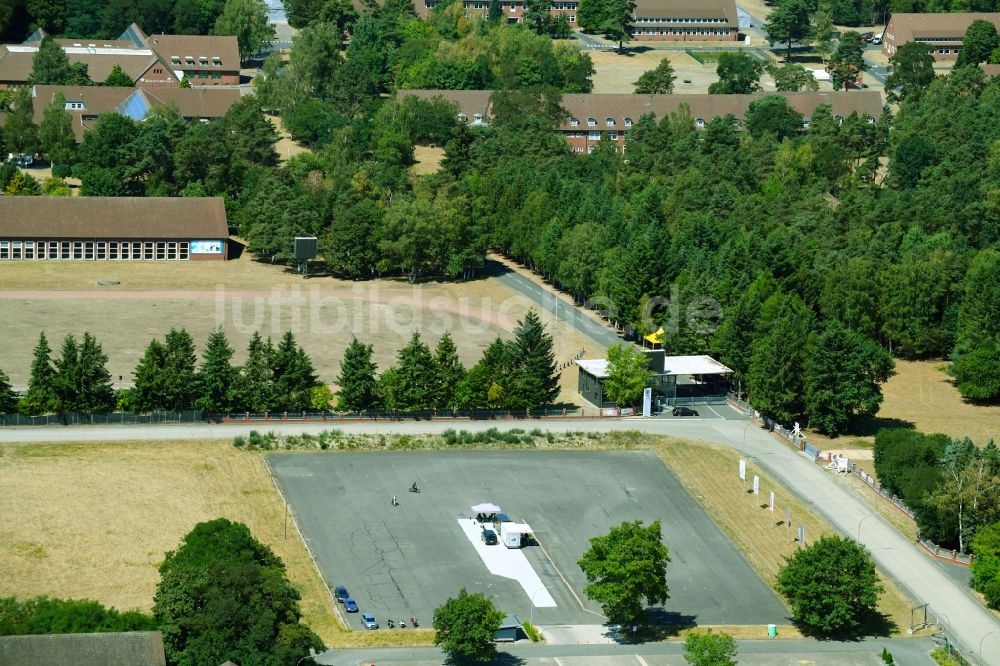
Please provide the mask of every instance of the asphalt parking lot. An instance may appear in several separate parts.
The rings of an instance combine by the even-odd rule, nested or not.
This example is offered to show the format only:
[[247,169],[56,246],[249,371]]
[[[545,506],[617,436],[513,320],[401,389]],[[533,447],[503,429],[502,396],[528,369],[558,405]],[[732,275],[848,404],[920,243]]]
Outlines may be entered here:
[[[498,504],[514,520],[530,523],[542,547],[526,547],[525,554],[558,607],[534,609],[535,625],[603,623],[599,607],[584,598],[585,579],[576,562],[594,537],[625,520],[660,518],[672,561],[667,570],[671,597],[657,618],[677,624],[761,624],[786,622],[787,612],[781,602],[652,451],[619,452],[450,451],[446,452],[413,452],[270,454],[268,459],[329,586],[346,585],[362,610],[372,611],[384,628],[386,619],[415,616],[429,626],[434,609],[461,587],[490,596],[499,609],[528,620],[532,601],[518,582],[490,574],[456,521],[469,515],[471,504],[488,501]],[[422,490],[418,495],[406,492],[414,480]],[[358,615],[347,617],[352,627],[361,628]],[[399,497],[399,507],[390,506],[392,495]]]

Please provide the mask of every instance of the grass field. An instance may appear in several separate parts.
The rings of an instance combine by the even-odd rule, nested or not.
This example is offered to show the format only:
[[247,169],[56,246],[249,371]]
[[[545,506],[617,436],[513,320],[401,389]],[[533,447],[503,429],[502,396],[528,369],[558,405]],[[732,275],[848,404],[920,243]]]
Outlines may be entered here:
[[[753,566],[768,583],[773,585],[786,557],[794,553],[798,546],[794,539],[796,526],[804,525],[807,544],[834,532],[825,522],[766,474],[749,463],[747,473],[748,480],[755,474],[760,475],[760,497],[747,492],[749,485],[740,482],[737,475],[739,455],[731,450],[707,444],[669,440],[656,446],[661,456],[674,473],[747,557]],[[908,627],[910,602],[900,588],[883,576],[886,591],[880,599],[879,610],[895,628],[895,633],[900,633]],[[776,498],[774,514],[766,507],[770,490],[775,490]],[[784,523],[784,507],[791,509],[791,530]]]
[[[32,350],[42,329],[57,352],[65,334],[94,333],[108,355],[110,375],[128,385],[135,366],[152,337],[162,337],[172,326],[188,328],[200,349],[210,330],[221,323],[236,351],[235,362],[242,362],[250,335],[255,329],[276,339],[290,329],[311,357],[322,381],[335,384],[342,355],[353,333],[375,347],[375,360],[381,369],[389,365],[415,329],[433,346],[446,329],[452,333],[464,364],[472,365],[497,334],[508,338],[518,319],[534,304],[491,277],[467,282],[432,282],[413,285],[402,279],[353,282],[323,277],[307,279],[285,268],[257,262],[245,255],[230,262],[11,262],[4,267],[0,298],[0,317],[4,322],[5,354],[1,364],[17,388],[27,385]],[[542,313],[542,319],[551,326],[557,363],[569,362],[581,348],[597,355],[604,351],[570,327]],[[576,400],[576,376],[571,367],[562,375],[563,401]]]
[[444,148],[435,146],[424,146],[418,145],[414,147],[414,155],[415,163],[410,168],[412,175],[425,175],[437,172],[444,157]]

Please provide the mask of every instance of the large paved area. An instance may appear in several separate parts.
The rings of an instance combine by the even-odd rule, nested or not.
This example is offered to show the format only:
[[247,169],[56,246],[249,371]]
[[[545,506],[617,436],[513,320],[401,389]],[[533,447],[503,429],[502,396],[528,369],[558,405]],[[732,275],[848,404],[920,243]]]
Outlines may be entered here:
[[[589,538],[603,534],[624,520],[660,518],[672,561],[667,570],[671,596],[660,618],[680,624],[762,624],[787,622],[785,607],[688,493],[652,452],[464,452],[272,454],[268,459],[329,585],[346,585],[362,609],[372,611],[380,621],[414,615],[429,623],[434,609],[461,587],[490,596],[501,610],[529,619],[532,600],[517,582],[490,574],[456,521],[469,515],[470,505],[487,501],[499,504],[513,520],[530,523],[542,547],[529,547],[524,552],[558,607],[534,609],[534,622],[541,625],[601,623],[600,608],[583,597],[585,580],[576,562],[589,545]],[[419,495],[405,492],[414,480],[421,486]],[[390,498],[397,494],[401,505],[392,508]],[[361,626],[356,615],[349,620],[353,627]]]

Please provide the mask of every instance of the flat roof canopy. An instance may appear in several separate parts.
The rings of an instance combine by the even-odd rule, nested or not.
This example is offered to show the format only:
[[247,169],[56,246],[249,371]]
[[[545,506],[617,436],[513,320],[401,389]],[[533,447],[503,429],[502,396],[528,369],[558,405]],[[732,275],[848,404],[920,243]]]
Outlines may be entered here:
[[[666,356],[664,360],[664,375],[720,375],[733,373],[731,369],[709,356],[705,355],[697,355],[693,356]],[[584,359],[575,361],[584,371],[600,379],[606,378],[608,374],[607,369],[608,363],[607,359]]]

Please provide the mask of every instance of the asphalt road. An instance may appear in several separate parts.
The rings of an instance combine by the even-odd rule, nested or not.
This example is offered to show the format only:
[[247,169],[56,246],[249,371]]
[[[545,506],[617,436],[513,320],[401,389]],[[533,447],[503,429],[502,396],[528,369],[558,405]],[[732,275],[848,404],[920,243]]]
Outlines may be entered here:
[[[818,664],[824,666],[884,666],[879,656],[884,647],[891,652],[897,664],[909,666],[931,666],[936,663],[928,655],[934,647],[933,640],[904,638],[845,642],[818,641],[807,639],[765,641],[761,640],[737,640],[739,663],[746,666],[798,666],[802,664]],[[683,658],[683,644],[677,641],[635,645],[549,645],[522,643],[500,647],[500,654],[494,664],[556,665],[569,666],[679,666],[687,663]],[[412,666],[437,665],[445,662],[444,656],[437,648],[415,648],[410,649],[332,650],[315,659],[318,664],[341,666],[408,664]]]
[[[625,520],[661,521],[671,560],[666,574],[671,596],[658,618],[674,626],[789,623],[783,603],[653,452],[419,451],[403,452],[324,454],[272,454],[267,457],[329,585],[346,585],[362,610],[372,611],[383,625],[386,619],[416,616],[430,622],[434,610],[461,587],[489,595],[500,610],[543,625],[578,625],[603,623],[600,606],[584,599],[585,578],[576,563],[593,538]],[[485,501],[497,503],[514,521],[529,523],[543,548],[528,547],[522,551],[558,605],[531,610],[532,598],[516,581],[490,574],[455,520],[468,515],[470,505]],[[405,491],[414,480],[422,490],[417,495]],[[358,630],[361,622],[352,613],[348,620]],[[392,495],[399,497],[399,507],[390,506]]]
[[550,314],[560,321],[568,324],[600,345],[600,349],[588,350],[588,356],[592,357],[603,352],[609,346],[622,342],[621,338],[612,330],[581,313],[579,309],[564,297],[547,288],[543,288],[535,282],[513,271],[495,268],[496,277],[501,283],[533,300],[541,310]]

